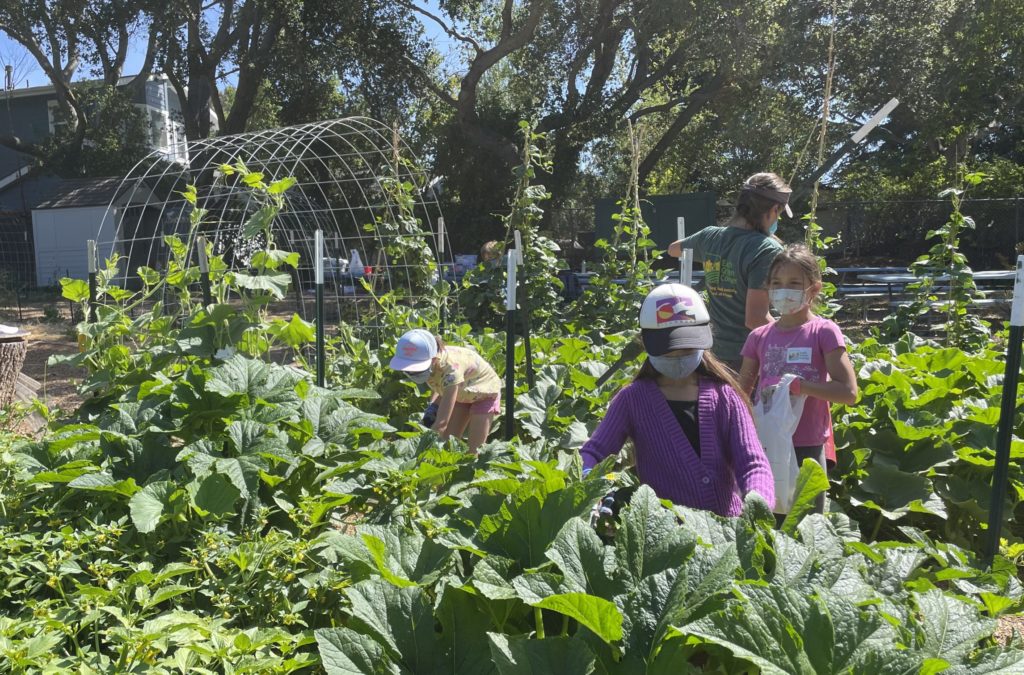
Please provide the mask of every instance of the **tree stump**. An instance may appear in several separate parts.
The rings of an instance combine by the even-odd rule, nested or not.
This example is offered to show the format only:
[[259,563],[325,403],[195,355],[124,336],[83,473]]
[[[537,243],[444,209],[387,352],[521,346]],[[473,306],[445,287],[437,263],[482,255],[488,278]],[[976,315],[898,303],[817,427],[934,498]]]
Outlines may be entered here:
[[27,342],[24,335],[0,338],[0,408],[5,408],[12,403],[15,392],[15,386],[17,382],[27,354]]

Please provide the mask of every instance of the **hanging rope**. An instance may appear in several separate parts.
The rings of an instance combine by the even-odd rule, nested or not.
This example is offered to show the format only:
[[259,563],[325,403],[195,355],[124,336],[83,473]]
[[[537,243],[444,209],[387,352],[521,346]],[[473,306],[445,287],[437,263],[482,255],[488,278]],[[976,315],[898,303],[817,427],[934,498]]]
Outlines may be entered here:
[[[821,166],[824,160],[824,154],[830,107],[830,102],[835,63],[834,43],[836,30],[836,21],[835,6],[833,1],[830,5],[830,26],[827,59],[827,69],[823,101],[823,105],[817,156],[817,165]],[[820,182],[820,177],[814,184],[811,198],[810,217],[811,222],[815,222],[817,204]]]

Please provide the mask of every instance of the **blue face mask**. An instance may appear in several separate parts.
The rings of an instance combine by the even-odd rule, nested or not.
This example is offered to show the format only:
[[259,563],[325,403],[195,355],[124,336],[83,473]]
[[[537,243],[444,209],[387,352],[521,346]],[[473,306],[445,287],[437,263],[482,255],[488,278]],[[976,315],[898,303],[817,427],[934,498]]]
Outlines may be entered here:
[[774,235],[778,228],[778,219],[777,219],[769,226],[767,234],[770,235],[768,236]]
[[648,355],[648,359],[653,367],[663,376],[670,379],[682,379],[687,377],[693,373],[699,366],[702,360],[703,350],[697,350],[692,354],[681,356],[658,356]]
[[432,369],[428,367],[427,369],[419,372],[405,372],[406,376],[412,381],[418,384],[425,384],[430,377]]

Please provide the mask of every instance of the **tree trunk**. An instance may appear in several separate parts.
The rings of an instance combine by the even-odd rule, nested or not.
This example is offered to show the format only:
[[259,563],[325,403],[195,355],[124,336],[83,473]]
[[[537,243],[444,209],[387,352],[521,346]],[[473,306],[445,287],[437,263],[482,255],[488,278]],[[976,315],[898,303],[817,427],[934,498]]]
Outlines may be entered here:
[[0,341],[0,408],[5,408],[11,404],[14,397],[16,384],[26,357],[27,349],[27,341],[22,337]]

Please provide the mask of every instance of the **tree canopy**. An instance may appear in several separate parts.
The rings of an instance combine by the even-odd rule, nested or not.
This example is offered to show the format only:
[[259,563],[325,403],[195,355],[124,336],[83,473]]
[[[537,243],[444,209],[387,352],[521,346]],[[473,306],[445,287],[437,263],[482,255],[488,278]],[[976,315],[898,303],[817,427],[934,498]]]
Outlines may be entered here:
[[341,0],[325,4],[298,0],[119,0],[115,2],[28,0],[0,6],[0,30],[26,50],[51,82],[69,131],[41,148],[17,138],[0,137],[0,144],[31,152],[62,171],[112,170],[83,156],[89,134],[128,146],[138,141],[93,102],[96,87],[112,89],[123,75],[130,49],[143,50],[140,82],[152,74],[166,75],[182,103],[184,129],[190,139],[353,114],[367,114],[397,125],[443,181],[445,205],[454,227],[466,226],[482,239],[491,233],[508,195],[508,170],[515,164],[518,121],[529,118],[549,138],[552,170],[537,177],[552,193],[551,207],[587,207],[595,196],[621,193],[628,170],[626,122],[640,129],[641,151],[638,172],[644,190],[650,193],[707,190],[728,193],[749,173],[771,169],[800,184],[812,174],[827,73],[833,73],[825,146],[834,148],[891,96],[902,104],[828,180],[842,194],[857,197],[884,184],[894,195],[933,191],[965,161],[1006,178],[990,190],[1013,191],[1022,159],[1021,102],[1024,97],[1024,6],[1011,0],[908,0],[896,3],[873,0],[768,0],[762,2],[691,0]]

